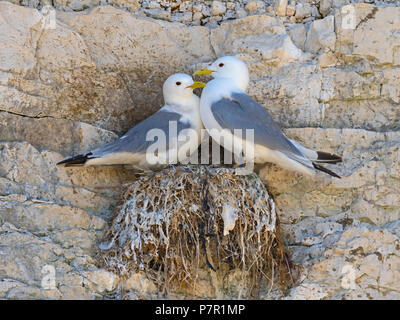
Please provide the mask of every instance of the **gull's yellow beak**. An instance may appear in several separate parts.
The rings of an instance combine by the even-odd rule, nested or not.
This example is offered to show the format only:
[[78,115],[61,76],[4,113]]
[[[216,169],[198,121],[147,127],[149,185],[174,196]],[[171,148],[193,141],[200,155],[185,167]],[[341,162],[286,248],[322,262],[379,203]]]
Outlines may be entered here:
[[207,85],[203,82],[197,81],[195,82],[191,85],[190,85],[185,88],[191,88],[193,89],[198,88],[202,88],[206,86]]
[[193,75],[193,76],[198,75],[209,75],[213,72],[215,72],[214,70],[210,70],[206,68],[202,68],[204,69],[199,69],[194,72]]

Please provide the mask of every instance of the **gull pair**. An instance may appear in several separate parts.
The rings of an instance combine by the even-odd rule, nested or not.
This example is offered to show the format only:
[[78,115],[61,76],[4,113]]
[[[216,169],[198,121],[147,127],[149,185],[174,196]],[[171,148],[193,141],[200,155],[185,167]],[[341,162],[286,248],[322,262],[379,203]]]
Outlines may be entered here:
[[[236,57],[227,56],[218,59],[207,68],[197,70],[193,75],[206,75],[210,74],[215,78],[206,84],[199,82],[194,82],[190,76],[182,74],[176,74],[169,77],[164,84],[163,89],[165,104],[159,111],[134,127],[119,139],[84,155],[79,155],[57,163],[68,166],[75,165],[98,165],[129,164],[141,169],[155,169],[154,164],[150,163],[146,154],[154,141],[149,141],[147,133],[153,129],[159,129],[169,138],[165,141],[166,148],[162,149],[157,156],[174,163],[186,160],[196,150],[201,141],[203,126],[215,141],[240,158],[245,158],[244,162],[262,163],[271,162],[289,170],[300,172],[304,174],[314,176],[318,170],[335,177],[340,178],[337,174],[320,165],[320,163],[337,163],[342,161],[340,157],[329,153],[307,149],[295,141],[287,138],[268,112],[246,93],[249,82],[249,74],[246,64]],[[169,121],[175,121],[177,125],[175,135],[171,135]],[[193,92],[193,88],[204,87],[200,100]],[[252,131],[251,140],[242,135],[242,131]]]

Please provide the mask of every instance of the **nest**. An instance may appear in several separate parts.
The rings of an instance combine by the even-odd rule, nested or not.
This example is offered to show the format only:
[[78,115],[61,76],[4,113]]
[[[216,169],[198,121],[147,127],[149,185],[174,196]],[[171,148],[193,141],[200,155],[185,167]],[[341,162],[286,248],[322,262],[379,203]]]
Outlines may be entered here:
[[199,270],[208,270],[221,280],[221,287],[228,287],[224,281],[230,273],[240,271],[240,296],[258,297],[262,284],[267,284],[270,289],[276,282],[287,288],[290,277],[290,263],[281,243],[278,222],[274,204],[264,185],[256,175],[237,176],[233,168],[214,168],[203,166],[189,167],[191,166],[168,168],[149,176],[143,176],[125,187],[121,203],[112,222],[105,235],[106,239],[100,246],[103,267],[124,277],[128,277],[132,274],[141,271],[158,286],[160,292],[165,293],[195,287],[199,274]]

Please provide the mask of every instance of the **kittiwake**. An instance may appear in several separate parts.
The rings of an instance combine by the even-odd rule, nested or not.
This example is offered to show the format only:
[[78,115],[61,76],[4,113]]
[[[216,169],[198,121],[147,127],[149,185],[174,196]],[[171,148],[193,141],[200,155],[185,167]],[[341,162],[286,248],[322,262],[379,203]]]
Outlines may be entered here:
[[[341,157],[327,152],[316,151],[306,148],[299,143],[286,137],[279,126],[265,109],[246,93],[249,83],[249,73],[246,64],[238,58],[231,56],[226,56],[218,59],[212,64],[206,68],[197,70],[194,75],[211,75],[215,78],[208,83],[201,93],[200,109],[201,118],[205,127],[212,138],[218,143],[237,156],[244,157],[246,162],[261,163],[272,162],[286,169],[314,176],[318,170],[335,177],[340,178],[337,174],[320,165],[320,163],[337,163],[342,161]],[[253,129],[254,137],[251,142],[245,138],[246,129]],[[251,155],[251,160],[242,151],[249,147],[247,155]]]
[[165,105],[155,113],[135,126],[118,139],[85,154],[81,154],[61,161],[56,165],[73,166],[118,165],[129,165],[134,168],[146,171],[156,169],[164,165],[173,164],[178,162],[187,161],[191,154],[196,151],[201,141],[201,130],[204,128],[200,117],[199,104],[200,98],[193,93],[193,89],[206,86],[201,82],[194,82],[191,76],[184,74],[173,74],[163,83],[163,94]]

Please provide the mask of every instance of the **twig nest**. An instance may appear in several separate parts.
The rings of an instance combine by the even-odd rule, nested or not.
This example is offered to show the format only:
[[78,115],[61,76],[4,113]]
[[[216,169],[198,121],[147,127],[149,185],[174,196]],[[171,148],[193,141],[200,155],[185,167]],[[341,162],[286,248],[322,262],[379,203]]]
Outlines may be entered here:
[[[128,277],[135,272],[144,271],[148,278],[154,282],[162,293],[185,290],[185,294],[206,295],[216,297],[257,295],[263,284],[271,284],[277,272],[287,261],[277,231],[278,226],[274,203],[261,180],[254,174],[246,176],[238,176],[232,168],[215,168],[203,166],[185,166],[168,168],[148,176],[143,176],[127,186],[122,198],[122,203],[117,209],[115,217],[106,233],[107,240],[99,246],[102,250],[101,256],[106,267],[122,276]],[[214,292],[204,293],[196,291],[204,273],[209,274],[209,280]],[[228,275],[240,273],[240,279]],[[232,283],[226,283],[230,278]]]

